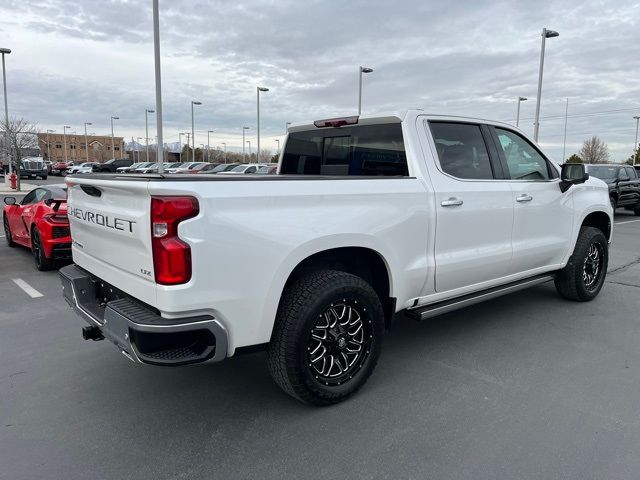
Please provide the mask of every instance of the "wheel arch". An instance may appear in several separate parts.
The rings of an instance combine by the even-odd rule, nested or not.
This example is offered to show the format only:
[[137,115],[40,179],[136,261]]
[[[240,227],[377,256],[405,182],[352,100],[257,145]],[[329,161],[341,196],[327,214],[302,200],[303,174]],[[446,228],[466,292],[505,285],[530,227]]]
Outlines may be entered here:
[[370,284],[379,297],[385,313],[385,326],[390,327],[395,312],[396,300],[393,296],[393,281],[389,264],[381,253],[371,248],[362,246],[340,246],[314,252],[299,260],[295,266],[289,273],[280,292],[278,304],[281,300],[286,289],[297,279],[309,272],[325,269],[343,271],[360,277]]
[[603,211],[593,211],[585,216],[581,224],[581,228],[587,226],[597,228],[603,232],[603,233],[609,242],[611,240],[612,226],[612,221],[608,214]]

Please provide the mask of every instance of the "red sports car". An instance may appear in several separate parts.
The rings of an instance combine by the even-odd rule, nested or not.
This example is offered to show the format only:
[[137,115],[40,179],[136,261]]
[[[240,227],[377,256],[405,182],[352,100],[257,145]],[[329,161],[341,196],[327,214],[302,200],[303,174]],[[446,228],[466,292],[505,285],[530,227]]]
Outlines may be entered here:
[[36,266],[39,270],[47,270],[53,267],[57,261],[71,260],[71,241],[69,225],[66,208],[66,185],[49,185],[37,188],[26,194],[21,203],[17,203],[16,197],[4,197],[3,225],[7,243],[11,248],[18,244],[31,249],[35,258]]

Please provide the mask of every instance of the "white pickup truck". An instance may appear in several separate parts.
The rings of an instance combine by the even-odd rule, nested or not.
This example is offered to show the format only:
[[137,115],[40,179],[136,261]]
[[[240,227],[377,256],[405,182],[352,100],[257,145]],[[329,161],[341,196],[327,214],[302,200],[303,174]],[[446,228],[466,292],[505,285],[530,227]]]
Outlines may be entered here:
[[587,176],[582,165],[555,166],[523,133],[509,125],[477,119],[430,115],[414,110],[395,116],[329,119],[290,127],[277,175],[85,175],[68,177],[68,214],[72,231],[74,263],[60,271],[65,299],[90,324],[83,329],[85,339],[109,339],[131,361],[155,365],[183,365],[219,361],[236,354],[265,347],[273,379],[289,394],[310,404],[330,404],[344,399],[366,383],[380,356],[384,330],[399,311],[420,320],[553,279],[560,295],[570,300],[589,301],[598,295],[606,276],[613,215],[605,182]]

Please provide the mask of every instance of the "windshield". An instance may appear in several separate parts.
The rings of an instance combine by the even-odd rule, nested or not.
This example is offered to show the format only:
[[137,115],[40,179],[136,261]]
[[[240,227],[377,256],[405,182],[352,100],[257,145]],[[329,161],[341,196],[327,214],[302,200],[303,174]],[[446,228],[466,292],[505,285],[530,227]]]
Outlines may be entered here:
[[588,168],[588,172],[592,175],[600,179],[607,180],[612,180],[617,178],[618,167],[608,166],[592,166]]
[[106,160],[105,164],[111,164],[115,162],[117,160],[115,159],[111,159],[107,161]]
[[249,165],[238,165],[238,166],[230,170],[232,172],[242,172],[249,167],[247,166]]
[[192,169],[193,169],[200,166],[205,165],[205,163],[201,162],[197,162],[192,164],[187,168]]

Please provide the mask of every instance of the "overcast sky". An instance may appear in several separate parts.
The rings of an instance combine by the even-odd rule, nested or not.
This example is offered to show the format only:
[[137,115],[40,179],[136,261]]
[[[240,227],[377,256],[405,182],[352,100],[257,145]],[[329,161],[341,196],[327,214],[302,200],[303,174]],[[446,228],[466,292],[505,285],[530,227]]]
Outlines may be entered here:
[[[255,149],[256,84],[271,89],[261,96],[262,145],[275,150],[274,138],[282,138],[286,121],[299,122],[357,112],[358,65],[375,68],[364,78],[363,115],[418,107],[432,113],[476,116],[515,123],[517,96],[528,97],[521,110],[521,128],[532,136],[542,26],[559,31],[560,36],[547,41],[541,113],[540,143],[556,161],[562,158],[565,100],[569,98],[566,157],[578,150],[585,139],[598,134],[609,146],[613,160],[622,161],[631,154],[635,133],[634,115],[640,115],[640,2],[626,1],[430,1],[326,0],[230,1],[160,0],[164,126],[165,141],[177,141],[179,132],[190,131],[190,102],[193,98],[204,103],[196,109],[196,144],[206,143],[206,130],[214,130],[211,146],[226,142],[231,150],[241,148],[241,126],[251,126],[249,137]],[[155,106],[151,0],[1,0],[0,5],[0,46],[14,50],[6,59],[10,116],[25,117],[44,129],[61,130],[66,123],[80,134],[84,122],[93,122],[90,132],[110,134],[109,117],[117,114],[116,135],[144,137],[144,110]],[[155,119],[151,119],[150,136],[155,135]]]

